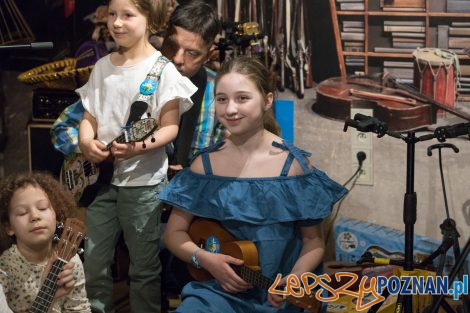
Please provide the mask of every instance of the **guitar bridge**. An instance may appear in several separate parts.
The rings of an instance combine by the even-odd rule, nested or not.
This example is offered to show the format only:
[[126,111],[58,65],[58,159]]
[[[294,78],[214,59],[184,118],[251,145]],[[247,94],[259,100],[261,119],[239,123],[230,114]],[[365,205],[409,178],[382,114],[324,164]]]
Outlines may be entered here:
[[69,170],[67,171],[65,171],[65,182],[69,190],[73,190],[75,186],[73,176],[72,178],[73,172]]

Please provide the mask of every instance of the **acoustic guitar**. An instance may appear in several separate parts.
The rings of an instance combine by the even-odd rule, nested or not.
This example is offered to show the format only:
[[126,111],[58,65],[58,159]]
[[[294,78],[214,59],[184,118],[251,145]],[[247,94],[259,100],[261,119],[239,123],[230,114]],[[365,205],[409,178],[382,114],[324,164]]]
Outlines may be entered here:
[[[74,196],[77,201],[80,199],[85,188],[97,182],[100,174],[99,166],[91,161],[86,160],[83,154],[78,153],[67,156],[63,163],[60,174],[60,181]],[[123,132],[106,146],[105,150],[110,150],[112,146],[112,142],[115,141],[118,143],[127,143],[143,141],[153,133],[157,127],[156,122],[154,118],[145,118],[135,122],[129,127],[124,128]],[[111,179],[111,175],[106,175],[110,177]]]
[[28,313],[47,313],[54,299],[54,297],[58,287],[57,285],[58,275],[61,271],[64,265],[69,262],[74,255],[79,251],[80,244],[85,236],[85,226],[83,222],[75,218],[68,218],[65,222],[60,239],[56,245],[56,250],[57,260],[55,260],[47,276],[42,285],[40,290],[33,303]]
[[[236,273],[242,278],[254,286],[264,289],[269,289],[275,281],[261,274],[258,262],[258,253],[255,245],[252,241],[246,240],[236,240],[233,235],[221,226],[221,224],[213,220],[198,218],[192,222],[188,233],[193,242],[200,247],[211,252],[219,249],[218,253],[229,255],[236,258],[244,260],[244,264],[240,266],[232,266]],[[286,300],[296,306],[308,310],[313,313],[319,312],[321,308],[321,302],[317,299],[313,293],[308,295],[306,294],[302,297],[297,297],[290,295],[286,297]],[[208,280],[213,278],[210,273],[203,269],[198,269],[191,265],[188,265],[188,270],[191,276],[196,280],[201,281]]]

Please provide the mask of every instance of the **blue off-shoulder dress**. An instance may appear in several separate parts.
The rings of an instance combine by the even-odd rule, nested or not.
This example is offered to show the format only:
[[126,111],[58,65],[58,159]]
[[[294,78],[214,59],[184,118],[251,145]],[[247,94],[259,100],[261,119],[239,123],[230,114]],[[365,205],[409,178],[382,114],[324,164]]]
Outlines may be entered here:
[[[176,175],[160,194],[160,200],[199,217],[218,220],[237,240],[252,240],[257,247],[262,274],[275,280],[277,274],[288,275],[299,256],[302,246],[300,227],[318,224],[331,213],[332,207],[347,191],[344,187],[332,180],[323,172],[315,168],[308,167],[305,157],[311,155],[283,140],[282,144],[273,141],[273,145],[289,152],[285,163],[278,177],[246,178],[228,177],[213,175],[209,157],[209,153],[219,148],[223,143],[211,147],[201,153],[205,174],[197,174],[186,168]],[[228,293],[221,288],[215,280],[199,282],[194,281],[187,284],[182,291],[183,301],[175,312],[221,312],[225,313],[270,312],[303,312],[287,302],[279,309],[273,308],[267,300],[267,291],[255,288],[243,293],[235,294]],[[295,158],[302,167],[305,174],[296,176],[287,176],[290,166]],[[314,272],[320,275],[321,267]]]

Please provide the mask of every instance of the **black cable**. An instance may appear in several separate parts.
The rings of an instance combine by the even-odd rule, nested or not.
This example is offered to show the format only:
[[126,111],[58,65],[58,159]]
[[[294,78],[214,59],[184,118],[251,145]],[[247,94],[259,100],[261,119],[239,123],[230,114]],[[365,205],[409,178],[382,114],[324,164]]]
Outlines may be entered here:
[[446,214],[447,219],[450,219],[450,215],[449,211],[447,198],[446,193],[445,182],[444,178],[442,162],[442,158],[441,149],[439,149],[439,164],[441,180],[442,187],[443,191],[444,201],[445,206]]
[[341,186],[346,187],[347,184],[353,179],[357,176],[359,176],[360,172],[362,169],[362,163],[357,169],[353,175]]
[[[366,154],[362,151],[361,151],[357,153],[357,157],[359,164],[358,168],[357,169],[354,173],[343,185],[345,188],[347,184],[353,180],[353,182],[349,190],[348,194],[350,193],[356,184],[358,179],[359,179],[362,168],[363,162],[366,158]],[[328,230],[327,234],[325,238],[325,242],[328,242],[330,236],[333,228],[334,223],[339,213],[341,206],[347,195],[346,195],[339,201],[335,211],[334,209],[334,215],[330,220],[330,226]]]

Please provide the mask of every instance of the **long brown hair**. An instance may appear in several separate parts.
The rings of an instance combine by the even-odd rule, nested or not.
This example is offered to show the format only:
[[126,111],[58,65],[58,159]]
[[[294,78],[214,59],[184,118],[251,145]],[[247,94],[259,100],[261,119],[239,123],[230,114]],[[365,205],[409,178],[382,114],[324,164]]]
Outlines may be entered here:
[[0,253],[9,248],[15,242],[15,238],[8,235],[6,231],[9,225],[9,212],[11,200],[14,194],[17,190],[31,186],[40,188],[45,192],[55,212],[57,222],[64,222],[69,212],[76,209],[77,205],[73,197],[63,186],[58,180],[51,175],[45,172],[32,172],[12,175],[5,178],[0,182]]
[[[218,72],[215,81],[214,93],[216,91],[218,83],[223,76],[230,73],[237,73],[245,76],[254,83],[257,88],[265,100],[269,92],[272,93],[274,97],[275,92],[269,71],[264,64],[256,57],[244,56],[242,55],[224,62]],[[280,128],[275,119],[273,106],[267,111],[266,111],[263,117],[263,124],[265,129],[279,136],[280,134]]]

